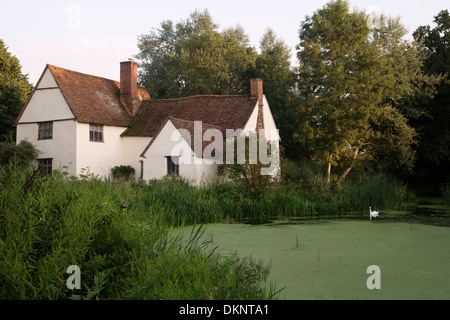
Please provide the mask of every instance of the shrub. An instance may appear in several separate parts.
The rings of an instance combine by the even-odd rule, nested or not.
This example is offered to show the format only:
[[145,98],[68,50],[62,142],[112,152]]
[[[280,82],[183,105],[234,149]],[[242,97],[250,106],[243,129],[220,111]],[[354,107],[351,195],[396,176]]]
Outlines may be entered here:
[[[238,138],[234,137],[234,145],[233,164],[226,163],[227,155],[227,150],[225,150],[224,159],[224,163],[219,166],[218,170],[219,174],[234,182],[240,188],[242,192],[251,197],[259,197],[274,188],[278,187],[278,176],[273,170],[271,174],[263,174],[270,169],[274,169],[275,163],[263,164],[260,157],[260,147],[266,146],[267,148],[263,154],[271,155],[272,161],[279,156],[279,150],[276,148],[272,151],[272,145],[266,142],[260,145],[260,137],[255,134],[244,137],[244,150],[240,150],[238,146],[239,145]],[[256,149],[251,148],[252,142],[256,144]],[[238,154],[239,150],[244,154]],[[240,159],[241,156],[245,159]],[[254,164],[251,160],[255,161]]]
[[123,165],[119,166],[116,166],[111,169],[111,170],[113,177],[119,181],[125,181],[131,178],[135,173],[135,169],[132,167],[128,165],[125,166]]
[[31,166],[33,162],[38,156],[39,152],[33,144],[23,139],[17,146],[14,142],[0,142],[0,165],[7,165],[8,163],[13,162],[21,166]]

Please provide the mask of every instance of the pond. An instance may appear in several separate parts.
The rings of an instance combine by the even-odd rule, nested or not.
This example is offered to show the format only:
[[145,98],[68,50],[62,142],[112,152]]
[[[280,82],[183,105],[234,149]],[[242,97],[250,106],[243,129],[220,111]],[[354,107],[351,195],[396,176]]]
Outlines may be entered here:
[[[420,218],[407,220],[385,219],[382,214],[378,220],[348,220],[276,221],[262,225],[240,224],[220,224],[206,225],[205,240],[211,240],[220,254],[227,255],[237,251],[240,256],[252,256],[272,264],[269,280],[275,283],[278,290],[284,287],[279,299],[298,300],[329,299],[333,300],[370,299],[380,300],[391,299],[434,299],[450,299],[450,228],[420,223]],[[381,289],[370,290],[367,285],[368,278],[373,274],[368,273],[368,266],[378,266]],[[193,227],[188,227],[180,230],[185,235],[189,235]],[[439,217],[445,217],[449,212],[441,212]],[[397,216],[399,213],[391,213],[386,215]],[[448,218],[441,218],[448,222]]]

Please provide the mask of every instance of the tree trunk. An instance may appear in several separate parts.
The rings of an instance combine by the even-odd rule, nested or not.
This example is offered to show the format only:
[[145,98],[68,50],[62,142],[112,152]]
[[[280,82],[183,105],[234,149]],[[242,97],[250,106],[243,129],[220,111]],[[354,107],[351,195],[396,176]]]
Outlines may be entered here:
[[339,178],[339,181],[343,181],[348,175],[352,169],[355,163],[359,152],[359,148],[356,148],[356,149],[353,155],[352,159],[349,164],[345,169]]
[[332,159],[333,155],[331,153],[330,155],[328,164],[327,173],[327,183],[329,184],[331,181],[331,171]]

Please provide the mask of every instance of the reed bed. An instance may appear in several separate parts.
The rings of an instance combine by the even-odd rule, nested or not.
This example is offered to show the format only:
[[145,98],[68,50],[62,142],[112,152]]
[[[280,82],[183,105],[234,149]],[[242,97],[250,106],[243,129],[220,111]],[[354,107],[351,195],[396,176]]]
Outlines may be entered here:
[[[11,164],[0,167],[0,299],[26,300],[103,299],[267,299],[276,297],[275,292],[266,289],[264,283],[269,272],[269,266],[264,263],[249,263],[243,268],[236,257],[233,261],[216,255],[213,248],[206,248],[208,243],[199,240],[201,233],[200,226],[187,240],[169,237],[170,226],[197,221],[213,221],[207,214],[209,207],[204,205],[202,201],[192,201],[201,191],[187,186],[183,181],[164,181],[152,184],[113,183],[102,181],[94,177],[70,178],[56,171],[50,176],[41,176],[38,172]],[[82,287],[69,290],[67,286],[68,275],[66,269],[74,264],[80,268]],[[192,202],[193,215],[184,214],[188,202]],[[173,200],[178,194],[182,201],[178,202]]]

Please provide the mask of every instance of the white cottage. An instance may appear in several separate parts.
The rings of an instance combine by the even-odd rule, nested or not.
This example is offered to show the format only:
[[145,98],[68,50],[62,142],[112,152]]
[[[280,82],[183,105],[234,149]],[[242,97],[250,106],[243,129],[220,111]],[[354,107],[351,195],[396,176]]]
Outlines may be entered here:
[[[112,167],[122,165],[129,165],[136,169],[136,178],[157,179],[173,173],[190,179],[195,183],[210,180],[216,176],[217,164],[208,160],[214,152],[204,152],[211,148],[213,141],[202,141],[199,149],[194,143],[199,123],[202,138],[206,131],[221,133],[225,136],[226,130],[242,130],[246,132],[262,128],[276,131],[267,139],[279,141],[279,136],[268,103],[263,93],[262,79],[251,79],[251,93],[247,95],[208,95],[174,99],[152,99],[145,89],[137,85],[137,65],[133,60],[120,63],[120,82],[47,65],[27,103],[16,120],[17,132],[17,143],[26,139],[35,145],[41,152],[38,163],[41,169],[49,173],[53,170],[63,168],[71,175],[76,176],[86,171],[103,177],[110,177]],[[189,157],[193,161],[186,161]]]

